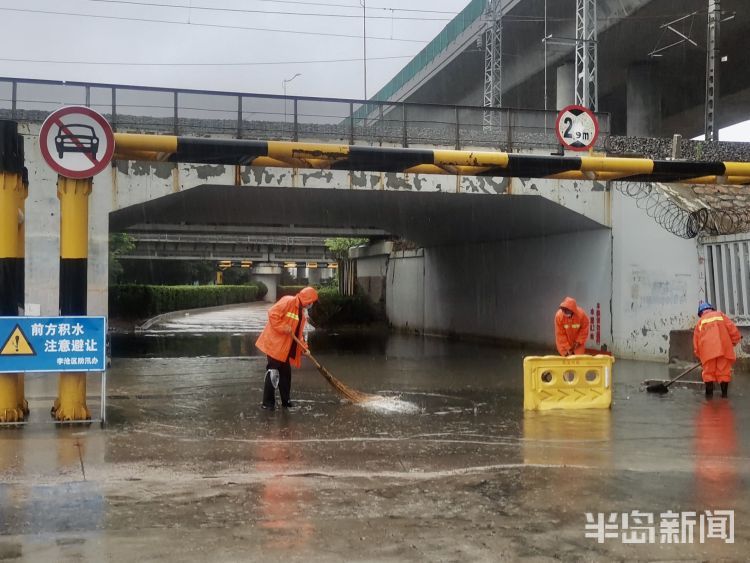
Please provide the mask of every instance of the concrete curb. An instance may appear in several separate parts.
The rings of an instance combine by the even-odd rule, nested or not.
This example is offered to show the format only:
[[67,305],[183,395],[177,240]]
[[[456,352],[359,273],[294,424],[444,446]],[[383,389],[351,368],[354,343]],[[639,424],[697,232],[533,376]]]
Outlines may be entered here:
[[206,312],[225,310],[233,307],[245,305],[251,305],[255,303],[267,303],[261,299],[257,301],[222,305],[218,306],[198,308],[183,310],[172,311],[158,315],[147,320],[139,326],[135,327],[134,331],[139,332],[147,330],[156,323],[176,317],[183,316],[187,314]]

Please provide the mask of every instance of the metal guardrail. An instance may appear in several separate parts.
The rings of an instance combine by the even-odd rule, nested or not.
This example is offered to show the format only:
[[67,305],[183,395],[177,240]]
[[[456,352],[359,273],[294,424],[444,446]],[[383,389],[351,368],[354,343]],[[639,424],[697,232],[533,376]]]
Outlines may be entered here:
[[[554,132],[556,112],[548,111],[365,100],[273,95],[76,82],[67,82],[0,77],[0,118],[36,123],[40,123],[53,111],[63,105],[86,105],[104,114],[117,132],[164,133],[195,136],[220,135],[238,139],[287,140],[295,141],[305,139],[352,144],[398,146],[431,146],[457,148],[484,148],[508,151],[539,148],[555,149],[558,145]],[[603,147],[609,133],[609,114],[600,114],[601,131],[597,145]],[[486,111],[492,114],[492,127],[482,125]]]
[[488,0],[472,0],[469,4],[449,22],[447,26],[426,46],[397,74],[372,97],[376,100],[387,100],[421,71],[440,54],[462,33],[472,24],[484,14],[488,4]]

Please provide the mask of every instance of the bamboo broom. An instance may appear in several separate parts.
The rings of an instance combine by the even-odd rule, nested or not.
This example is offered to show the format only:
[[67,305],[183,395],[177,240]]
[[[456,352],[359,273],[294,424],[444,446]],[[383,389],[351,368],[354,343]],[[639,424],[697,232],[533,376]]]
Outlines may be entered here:
[[303,353],[311,360],[321,374],[336,391],[353,403],[361,403],[377,399],[380,396],[359,392],[349,387],[336,378],[323,366],[319,363],[311,353],[305,344],[292,333],[292,337],[302,349]]

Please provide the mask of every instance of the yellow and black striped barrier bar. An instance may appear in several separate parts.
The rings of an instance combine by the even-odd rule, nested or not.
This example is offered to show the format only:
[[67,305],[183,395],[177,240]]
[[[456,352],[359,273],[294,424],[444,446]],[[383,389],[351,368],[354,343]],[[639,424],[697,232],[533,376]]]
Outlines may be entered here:
[[[12,121],[0,121],[0,316],[19,316],[19,304],[24,302],[23,285],[18,283],[24,277],[24,261],[19,255],[19,251],[22,247],[19,243],[19,205],[23,191],[23,140],[17,130],[17,123]],[[19,404],[18,383],[19,373],[0,373],[0,423],[17,422],[24,420],[23,404]]]
[[696,162],[596,156],[552,156],[498,152],[408,148],[392,148],[301,142],[220,139],[116,133],[115,159],[128,160],[151,160],[190,163],[349,170],[358,171],[517,177],[607,181],[622,180],[645,182],[720,184],[750,184],[750,162]]

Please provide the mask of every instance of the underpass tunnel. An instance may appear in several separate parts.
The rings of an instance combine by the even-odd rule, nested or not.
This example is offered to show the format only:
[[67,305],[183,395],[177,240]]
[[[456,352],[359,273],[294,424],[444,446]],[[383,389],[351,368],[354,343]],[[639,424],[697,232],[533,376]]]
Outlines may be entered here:
[[384,295],[387,318],[394,327],[444,335],[461,334],[547,347],[553,343],[552,317],[565,295],[572,295],[601,323],[592,326],[591,347],[610,346],[610,314],[596,317],[596,310],[608,309],[612,290],[612,239],[610,229],[542,196],[516,195],[495,196],[407,191],[340,190],[205,185],[111,212],[110,232],[118,232],[136,224],[181,224],[199,227],[242,226],[314,227],[320,229],[377,229],[409,242],[408,249],[361,256],[360,276],[381,276],[375,301]]

